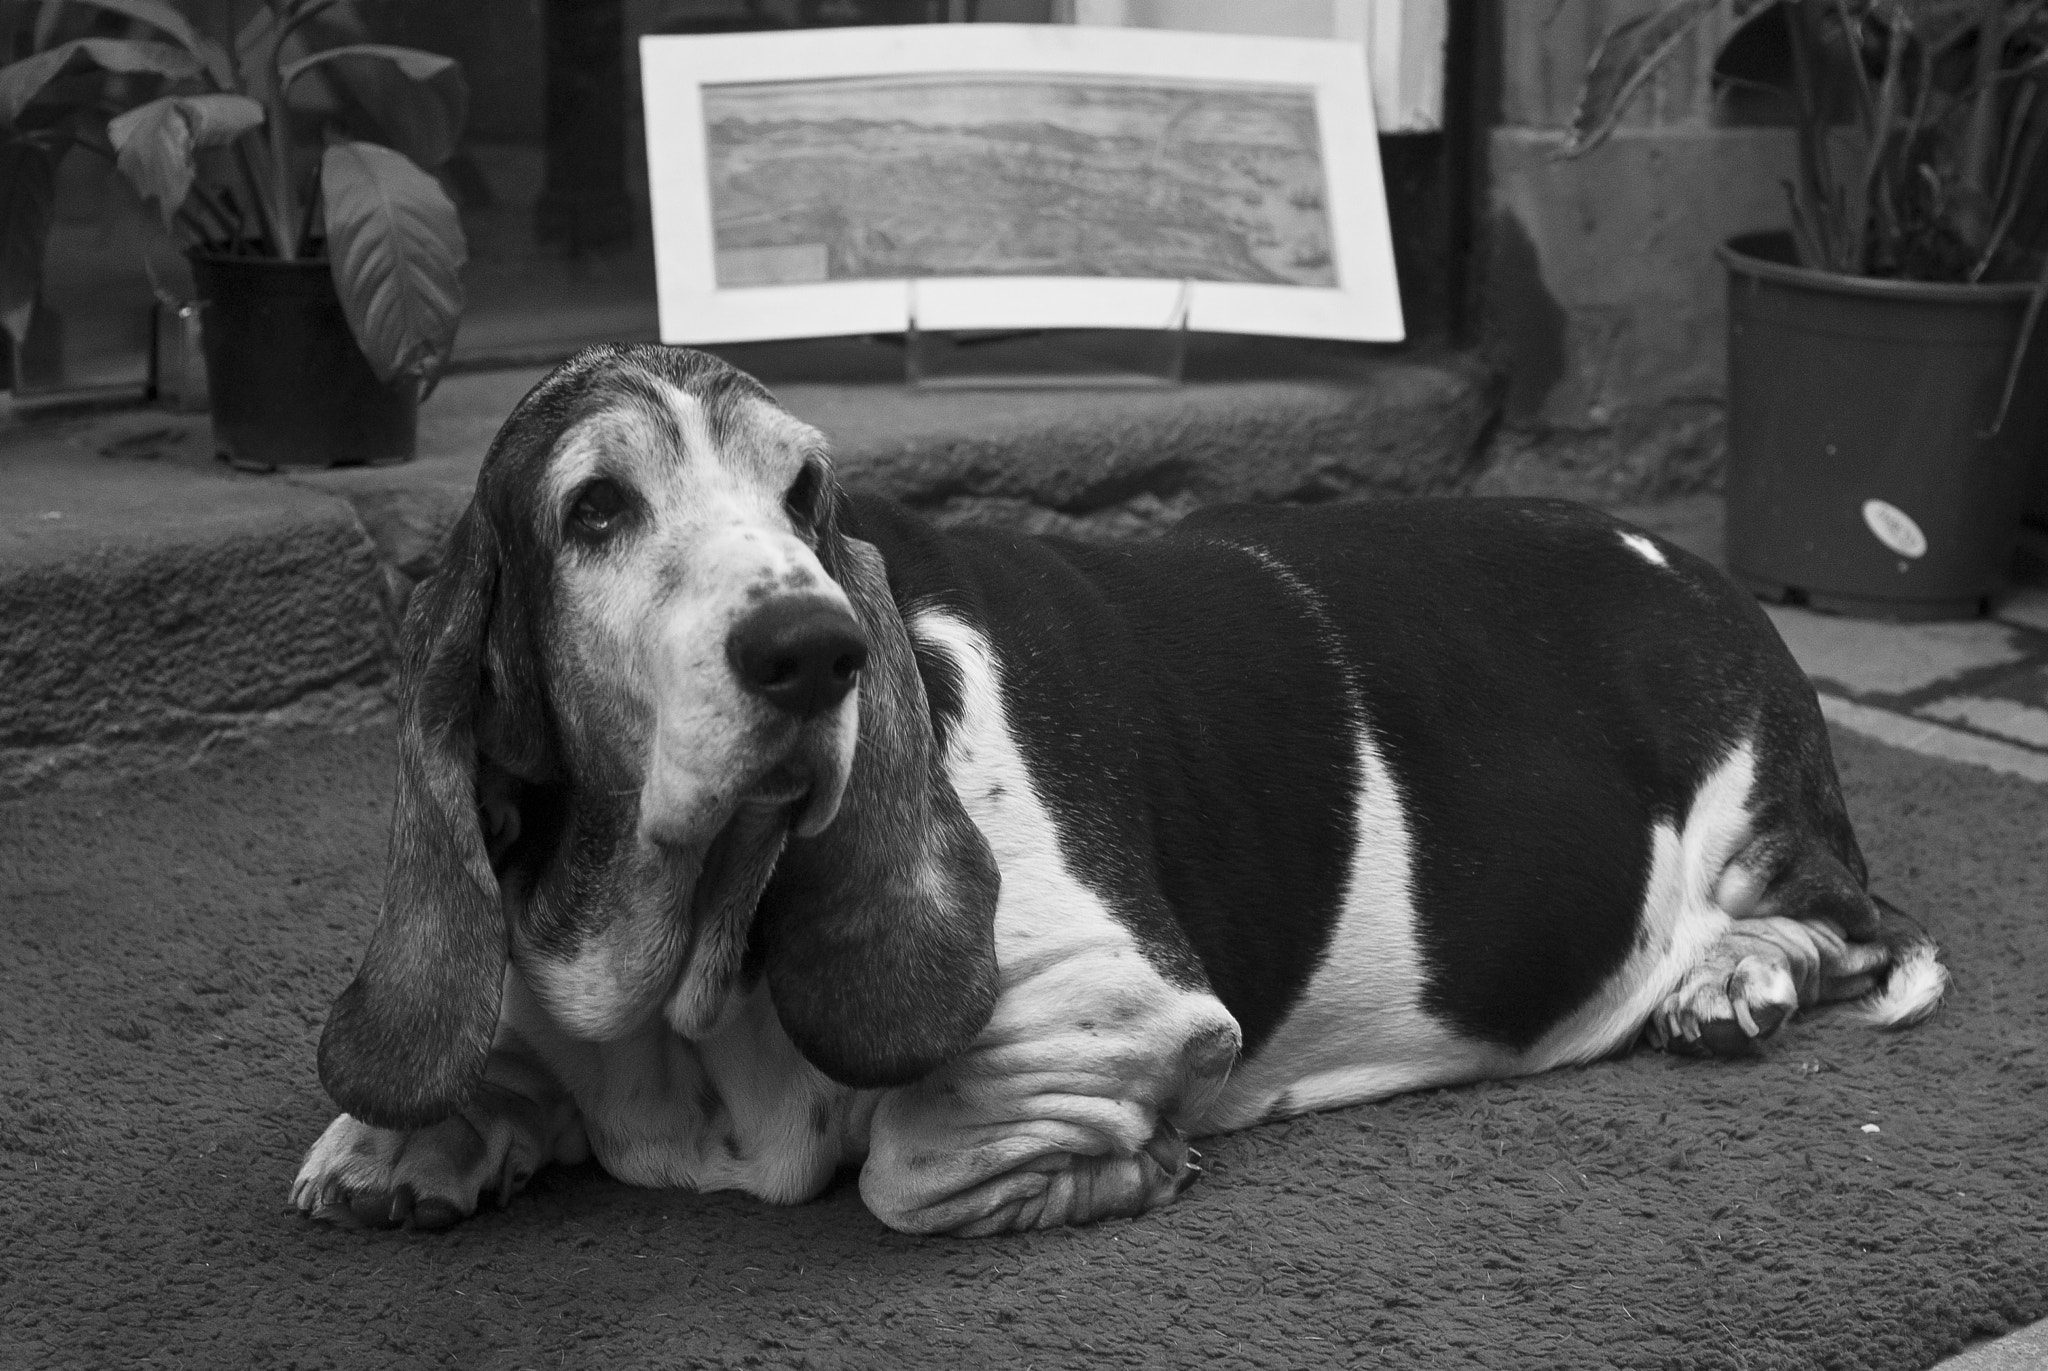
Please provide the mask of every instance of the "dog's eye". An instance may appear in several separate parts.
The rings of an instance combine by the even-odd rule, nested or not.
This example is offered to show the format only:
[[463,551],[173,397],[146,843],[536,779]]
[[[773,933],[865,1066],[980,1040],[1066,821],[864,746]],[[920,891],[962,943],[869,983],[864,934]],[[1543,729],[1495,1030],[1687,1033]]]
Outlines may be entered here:
[[785,495],[785,506],[792,519],[800,526],[808,527],[816,522],[822,493],[822,479],[819,466],[807,461]]
[[615,531],[625,520],[630,510],[630,502],[624,489],[612,480],[601,478],[587,483],[579,492],[571,508],[568,521],[571,531],[589,537],[602,537]]

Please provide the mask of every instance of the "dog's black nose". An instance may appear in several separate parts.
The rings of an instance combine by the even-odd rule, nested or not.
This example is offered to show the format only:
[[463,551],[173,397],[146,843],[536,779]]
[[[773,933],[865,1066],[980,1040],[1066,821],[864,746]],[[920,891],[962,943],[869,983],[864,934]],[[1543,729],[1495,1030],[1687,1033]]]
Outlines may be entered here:
[[846,611],[820,599],[775,600],[751,612],[733,629],[727,640],[727,657],[743,686],[783,711],[802,719],[809,719],[839,704],[852,689],[869,651],[857,623]]

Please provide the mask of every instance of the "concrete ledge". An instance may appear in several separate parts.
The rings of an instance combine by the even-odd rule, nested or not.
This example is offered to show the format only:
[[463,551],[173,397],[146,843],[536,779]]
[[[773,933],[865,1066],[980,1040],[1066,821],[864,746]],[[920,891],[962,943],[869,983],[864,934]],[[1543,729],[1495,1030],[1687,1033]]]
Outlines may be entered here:
[[[33,423],[0,421],[0,795],[174,765],[212,746],[305,726],[352,727],[388,714],[394,622],[412,585],[433,566],[441,537],[466,505],[490,437],[543,369],[451,376],[423,409],[419,459],[403,466],[245,475],[214,462],[205,417],[132,410]],[[1237,376],[1211,362],[1211,376],[1174,389],[922,390],[804,374],[767,377],[781,401],[831,436],[842,481],[888,493],[947,522],[979,521],[1092,538],[1157,533],[1197,505],[1228,499],[1307,501],[1454,490],[1468,482],[1498,394],[1493,374],[1466,357],[1422,360],[1337,348],[1300,359],[1277,344]]]
[[831,436],[844,482],[891,495],[946,522],[996,522],[1034,532],[1117,537],[1161,531],[1197,505],[1233,500],[1310,502],[1366,496],[1452,491],[1467,478],[1496,405],[1492,374],[1459,358],[1435,364],[1385,360],[1355,378],[1208,382],[1172,390],[1011,392],[900,392],[884,407],[868,388],[814,385],[778,386],[783,403]]
[[[916,390],[897,385],[782,378],[762,368],[779,401],[829,436],[839,477],[847,486],[889,494],[945,523],[994,523],[1028,532],[1090,537],[1140,536],[1161,531],[1198,505],[1233,500],[1315,502],[1334,498],[1454,492],[1467,487],[1499,404],[1496,374],[1462,354],[1429,360],[1353,355],[1304,376],[1200,380],[1172,389]],[[466,504],[481,458],[500,422],[543,372],[542,368],[452,377],[422,412],[421,457],[406,466],[299,474],[287,479],[349,499],[388,564],[415,578],[428,569],[437,540]]]
[[0,477],[0,680],[0,794],[20,792],[78,771],[147,769],[205,746],[221,732],[282,711],[294,719],[358,715],[389,671],[389,640],[374,549],[346,502],[295,487],[247,485],[166,464],[99,457],[95,425],[51,433],[10,433]]

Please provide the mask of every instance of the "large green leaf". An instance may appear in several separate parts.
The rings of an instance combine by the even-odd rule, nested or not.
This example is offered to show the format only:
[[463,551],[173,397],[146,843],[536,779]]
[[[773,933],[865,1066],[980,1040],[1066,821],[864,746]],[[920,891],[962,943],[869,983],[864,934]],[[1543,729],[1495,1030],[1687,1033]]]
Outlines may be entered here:
[[100,38],[86,38],[69,41],[0,69],[0,125],[12,125],[45,87],[69,71],[97,66],[105,71],[124,74],[156,74],[176,81],[195,75],[200,69],[199,59],[177,47],[153,41]]
[[285,65],[281,74],[281,84],[287,87],[306,71],[326,62],[355,57],[372,57],[390,63],[414,81],[427,81],[456,65],[453,59],[421,50],[391,45],[363,43],[344,45],[323,50]]
[[0,142],[0,322],[19,345],[24,340],[41,276],[43,257],[53,214],[57,155],[40,141],[12,139]]
[[339,296],[357,341],[381,380],[411,379],[423,396],[430,392],[451,351],[463,304],[460,269],[466,258],[466,245],[454,205],[432,177],[394,150],[379,144],[353,140],[334,142],[325,151],[321,174],[329,252]]
[[200,56],[203,41],[187,19],[167,0],[73,0],[87,6],[113,12],[147,24],[171,36],[189,53],[196,57]]
[[1578,103],[1568,127],[1568,139],[1561,156],[1577,156],[1597,146],[1611,133],[1632,97],[1696,30],[1725,7],[1737,22],[1779,0],[1667,0],[1656,10],[1624,20],[1609,31],[1590,60]]
[[234,39],[234,60],[243,91],[268,103],[280,90],[279,72],[289,52],[306,50],[315,38],[340,32],[352,37],[360,32],[360,24],[347,5],[336,11],[337,0],[317,0],[311,5],[286,5],[282,21],[274,3],[256,5]]
[[332,83],[336,119],[350,136],[391,146],[422,167],[436,167],[453,154],[467,116],[468,90],[460,68],[452,59],[414,49],[374,44],[350,44],[321,51],[284,67],[282,81],[287,89],[301,76],[316,70]]
[[163,97],[111,119],[107,131],[121,171],[144,198],[157,201],[165,227],[169,230],[196,176],[195,154],[201,149],[226,145],[239,135],[263,124],[264,107],[248,97],[230,94]]
[[[150,25],[171,36],[189,53],[200,61],[221,88],[230,88],[233,83],[232,68],[220,44],[198,32],[181,12],[168,0],[71,0],[76,3],[113,12]],[[54,10],[62,6],[50,6]]]
[[267,103],[273,94],[278,46],[282,33],[268,5],[258,5],[235,36],[233,53],[240,90]]

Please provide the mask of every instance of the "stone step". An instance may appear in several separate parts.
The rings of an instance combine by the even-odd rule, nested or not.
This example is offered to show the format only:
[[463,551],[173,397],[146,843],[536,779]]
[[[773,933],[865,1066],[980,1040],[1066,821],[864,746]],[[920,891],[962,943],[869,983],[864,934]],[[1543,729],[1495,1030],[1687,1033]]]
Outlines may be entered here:
[[[172,764],[226,741],[291,727],[349,725],[388,709],[395,616],[468,499],[487,444],[517,400],[544,372],[536,368],[449,376],[423,408],[418,459],[399,466],[249,475],[214,462],[205,418],[140,409],[34,421],[0,419],[0,795]],[[1191,340],[1186,383],[1175,387],[923,389],[901,383],[901,351],[859,340],[730,349],[734,361],[764,377],[787,407],[828,433],[842,482],[887,493],[946,522],[991,521],[1027,531],[1109,538],[1157,532],[1197,505],[1226,500],[1307,501],[1452,491],[1468,480],[1496,411],[1497,378],[1474,358],[1277,340]]]

